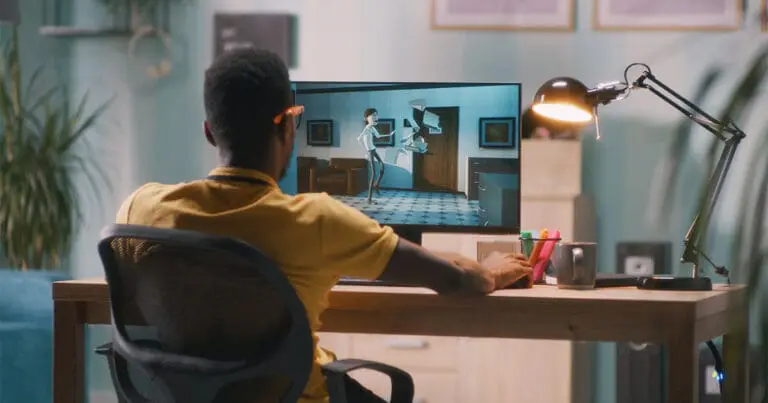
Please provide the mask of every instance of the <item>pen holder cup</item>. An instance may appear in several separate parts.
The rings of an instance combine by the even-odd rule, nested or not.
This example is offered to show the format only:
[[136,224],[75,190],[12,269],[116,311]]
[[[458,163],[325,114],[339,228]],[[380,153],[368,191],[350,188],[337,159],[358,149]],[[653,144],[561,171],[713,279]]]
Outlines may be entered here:
[[[521,249],[523,254],[529,261],[533,269],[533,281],[536,283],[543,283],[545,280],[545,274],[555,275],[553,266],[550,259],[555,249],[560,243],[563,238],[524,238],[520,237]],[[531,255],[535,254],[535,258]]]

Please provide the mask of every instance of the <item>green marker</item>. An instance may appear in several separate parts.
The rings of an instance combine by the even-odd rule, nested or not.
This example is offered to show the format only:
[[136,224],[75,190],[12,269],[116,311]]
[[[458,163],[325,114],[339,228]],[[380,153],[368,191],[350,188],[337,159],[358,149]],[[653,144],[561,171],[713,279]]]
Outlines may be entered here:
[[528,258],[532,252],[534,247],[534,243],[531,231],[523,231],[520,236],[522,245],[522,250],[525,257]]

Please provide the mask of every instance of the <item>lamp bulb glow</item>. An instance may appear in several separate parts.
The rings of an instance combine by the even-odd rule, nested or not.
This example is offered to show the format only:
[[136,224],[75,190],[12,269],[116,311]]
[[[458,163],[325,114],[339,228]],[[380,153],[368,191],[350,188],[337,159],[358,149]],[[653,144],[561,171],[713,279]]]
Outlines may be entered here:
[[542,116],[556,120],[568,122],[579,123],[588,122],[592,120],[592,114],[571,104],[565,104],[554,103],[550,104],[546,103],[540,103],[532,106],[533,111]]

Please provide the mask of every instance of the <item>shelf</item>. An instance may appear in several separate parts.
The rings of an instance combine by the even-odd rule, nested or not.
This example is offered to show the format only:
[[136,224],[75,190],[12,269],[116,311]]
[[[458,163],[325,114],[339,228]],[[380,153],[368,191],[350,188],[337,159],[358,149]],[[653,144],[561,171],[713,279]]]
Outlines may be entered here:
[[39,31],[42,36],[57,37],[81,38],[90,37],[97,38],[106,37],[128,37],[133,34],[129,29],[106,28],[88,28],[78,27],[56,26],[42,26]]

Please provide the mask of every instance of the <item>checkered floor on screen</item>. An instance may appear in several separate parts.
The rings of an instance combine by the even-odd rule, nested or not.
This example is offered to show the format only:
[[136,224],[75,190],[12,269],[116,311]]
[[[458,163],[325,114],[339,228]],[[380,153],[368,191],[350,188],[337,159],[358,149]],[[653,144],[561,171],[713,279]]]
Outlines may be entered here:
[[358,209],[383,224],[447,225],[468,226],[480,226],[479,218],[477,214],[478,204],[477,200],[467,200],[466,196],[459,194],[436,192],[428,192],[401,190],[382,190],[380,195],[373,194],[376,204],[367,204],[367,191],[356,196],[333,196],[339,200]]

